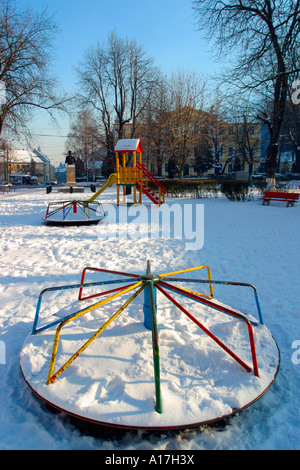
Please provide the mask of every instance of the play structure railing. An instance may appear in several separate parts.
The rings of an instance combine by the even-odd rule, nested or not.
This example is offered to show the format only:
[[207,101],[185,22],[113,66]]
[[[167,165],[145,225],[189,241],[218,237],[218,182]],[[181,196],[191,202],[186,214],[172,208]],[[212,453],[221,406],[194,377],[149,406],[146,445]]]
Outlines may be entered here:
[[142,177],[143,173],[146,179],[146,186],[148,186],[148,180],[149,180],[158,188],[159,192],[159,205],[165,201],[165,197],[168,193],[168,191],[144,166],[145,165],[141,164],[137,163],[136,165],[140,172],[139,184],[143,185],[143,175]]
[[136,168],[132,167],[120,167],[119,170],[119,180],[121,183],[122,184],[135,184],[135,183],[139,176],[139,172]]

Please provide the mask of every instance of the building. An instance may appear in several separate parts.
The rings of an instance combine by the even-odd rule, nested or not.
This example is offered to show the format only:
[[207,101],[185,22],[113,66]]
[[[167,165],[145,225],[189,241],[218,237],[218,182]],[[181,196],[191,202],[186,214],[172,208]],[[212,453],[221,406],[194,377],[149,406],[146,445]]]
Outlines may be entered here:
[[[41,150],[39,146],[37,150],[33,149],[33,154],[41,160],[43,164],[42,173],[42,177],[43,181],[40,181],[39,177],[37,174],[39,181],[45,183],[43,182],[49,181],[54,178],[54,168],[51,164],[50,158],[45,155]],[[38,169],[41,170],[41,167]]]
[[173,145],[175,156],[175,166],[181,165],[180,171],[185,178],[207,175],[211,173],[216,174],[231,175],[238,172],[246,178],[256,170],[261,160],[261,124],[254,122],[248,123],[245,117],[242,123],[233,122],[233,123],[223,121],[220,117],[212,112],[195,111],[187,113],[189,120],[180,124],[175,119],[168,117],[166,126],[174,127],[164,134],[162,130],[163,126],[156,126],[156,131],[161,134],[152,136],[146,125],[140,125],[137,134],[141,138],[145,152],[144,161],[149,171],[156,176],[163,176],[168,177],[172,160],[172,143],[168,143],[168,135],[177,133],[176,137],[177,141]]
[[[11,149],[7,147],[7,148],[3,150],[0,156],[0,178],[7,181],[10,179],[20,182],[24,184],[24,180],[29,181],[28,177],[35,177],[39,183],[44,183],[52,178],[53,178],[53,168],[48,157],[39,149],[31,151],[15,149]],[[22,175],[22,178],[18,178],[18,175]]]

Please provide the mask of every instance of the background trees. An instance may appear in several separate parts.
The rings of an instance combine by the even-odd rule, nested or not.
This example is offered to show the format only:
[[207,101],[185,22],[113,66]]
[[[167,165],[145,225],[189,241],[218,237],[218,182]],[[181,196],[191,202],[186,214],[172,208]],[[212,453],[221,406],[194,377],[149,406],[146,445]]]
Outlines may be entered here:
[[[93,179],[95,179],[95,171],[96,151],[101,144],[101,138],[98,125],[96,120],[90,111],[84,110],[79,112],[75,119],[71,124],[71,129],[66,144],[66,152],[70,149],[75,149],[73,155],[76,160],[76,176],[81,176],[84,171],[88,172],[89,168],[93,175]],[[86,175],[88,179],[88,174],[86,174]]]
[[238,0],[221,1],[213,0],[192,0],[198,24],[201,30],[206,32],[207,38],[213,41],[218,47],[218,52],[232,56],[232,52],[237,52],[230,72],[225,78],[241,92],[246,92],[251,96],[253,101],[270,105],[270,109],[260,109],[258,116],[269,129],[269,144],[266,162],[267,179],[270,185],[274,185],[281,127],[284,119],[284,113],[291,79],[299,69],[300,23],[300,0]]
[[175,166],[178,177],[182,178],[184,169],[189,157],[193,156],[196,143],[201,132],[201,128],[202,114],[198,111],[201,111],[204,103],[204,96],[205,82],[202,77],[194,72],[180,71],[172,74],[167,83],[167,108],[164,117],[164,123],[168,150],[170,158]]
[[199,165],[202,152],[202,148],[204,148],[204,144],[202,131],[204,116],[201,112],[205,101],[205,81],[203,77],[192,71],[180,70],[171,74],[171,76],[162,76],[153,89],[143,113],[141,131],[147,143],[149,142],[147,150],[156,158],[158,165],[158,174],[161,174],[162,163],[166,155],[169,159],[169,173],[177,174],[179,178],[182,178],[185,166],[190,158],[194,156],[196,145],[198,150],[197,156]]
[[37,13],[28,8],[17,8],[13,0],[0,0],[0,80],[5,87],[5,97],[2,101],[0,113],[0,136],[4,127],[15,133],[26,133],[29,129],[28,124],[34,109],[40,108],[46,110],[51,114],[56,109],[64,110],[64,104],[67,98],[57,96],[55,92],[55,79],[49,74],[49,68],[52,51],[52,41],[57,32],[57,27],[53,20],[48,14],[46,9]]
[[81,88],[80,98],[83,104],[93,107],[101,123],[102,141],[107,149],[108,158],[114,161],[114,131],[116,131],[118,140],[125,137],[125,125],[130,123],[128,139],[134,137],[138,120],[148,101],[157,78],[157,70],[153,63],[153,59],[147,55],[142,46],[138,45],[136,41],[125,39],[112,32],[105,43],[90,48],[78,68],[78,75]]

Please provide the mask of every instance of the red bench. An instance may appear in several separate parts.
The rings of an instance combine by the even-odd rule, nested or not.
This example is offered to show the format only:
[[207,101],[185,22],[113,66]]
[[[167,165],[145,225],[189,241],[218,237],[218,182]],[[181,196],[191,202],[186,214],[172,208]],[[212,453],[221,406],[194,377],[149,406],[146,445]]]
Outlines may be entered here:
[[290,206],[294,206],[294,204],[298,201],[299,197],[299,193],[279,192],[274,192],[266,191],[262,199],[262,204],[265,205],[269,205],[271,200],[276,201],[282,201],[286,202],[286,207]]

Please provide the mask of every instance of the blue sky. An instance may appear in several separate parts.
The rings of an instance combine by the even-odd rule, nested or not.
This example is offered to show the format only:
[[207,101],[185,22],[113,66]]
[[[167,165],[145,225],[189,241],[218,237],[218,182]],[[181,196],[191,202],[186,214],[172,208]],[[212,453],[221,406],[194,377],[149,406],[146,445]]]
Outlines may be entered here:
[[[53,13],[60,30],[55,43],[56,50],[53,65],[54,72],[63,87],[68,91],[74,90],[76,86],[76,75],[74,69],[82,58],[85,51],[89,46],[104,42],[109,34],[113,29],[120,35],[137,41],[154,59],[155,63],[166,75],[179,68],[194,70],[207,76],[217,71],[221,67],[214,62],[209,51],[209,46],[202,38],[201,33],[197,31],[197,27],[194,19],[191,0],[52,0],[48,2],[43,0],[21,0],[20,5],[30,6],[38,10],[47,5],[49,13]],[[56,163],[64,159],[64,137],[50,138],[36,135],[34,145],[39,147]],[[32,125],[32,133],[37,134],[65,135],[68,133],[69,119],[60,119],[60,129],[55,129],[45,114],[37,116]]]

